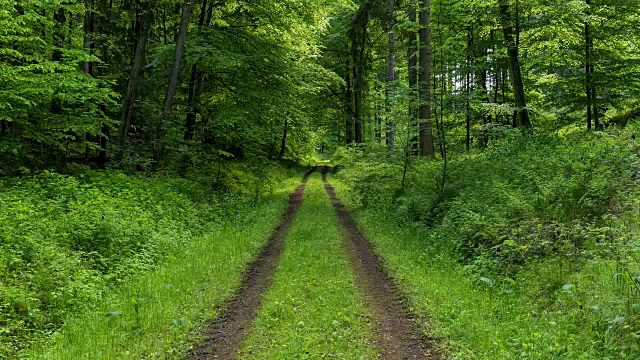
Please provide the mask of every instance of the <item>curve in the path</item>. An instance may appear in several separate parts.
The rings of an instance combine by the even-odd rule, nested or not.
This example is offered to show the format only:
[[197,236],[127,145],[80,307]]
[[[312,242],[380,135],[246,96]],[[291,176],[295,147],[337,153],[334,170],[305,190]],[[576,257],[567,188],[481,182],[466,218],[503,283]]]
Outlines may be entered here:
[[322,172],[325,188],[335,208],[344,232],[350,259],[355,271],[357,284],[364,295],[365,301],[371,310],[374,318],[374,335],[383,359],[388,360],[415,359],[441,359],[434,353],[433,343],[424,336],[418,325],[406,306],[406,298],[401,296],[392,279],[386,274],[382,261],[374,253],[370,243],[359,229],[351,214],[337,197],[333,188],[326,180],[326,175],[329,169],[323,167]]
[[300,186],[289,198],[288,205],[281,222],[273,232],[268,242],[259,255],[248,267],[236,295],[225,305],[207,333],[207,339],[191,353],[190,359],[196,360],[215,359],[234,359],[239,351],[244,340],[253,326],[257,315],[257,311],[261,305],[264,293],[271,285],[283,248],[288,229],[302,201],[304,191],[308,178],[316,170],[314,169],[305,174]]

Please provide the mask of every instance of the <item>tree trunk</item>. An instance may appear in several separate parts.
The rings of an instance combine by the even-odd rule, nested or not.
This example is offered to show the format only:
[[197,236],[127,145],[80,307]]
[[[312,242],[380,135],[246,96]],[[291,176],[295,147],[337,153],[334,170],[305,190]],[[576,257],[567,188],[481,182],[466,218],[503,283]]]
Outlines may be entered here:
[[471,109],[470,105],[471,91],[471,79],[472,57],[471,58],[473,43],[473,36],[472,31],[470,28],[468,35],[467,67],[466,72],[466,81],[465,86],[467,98],[466,99],[466,108],[465,112],[466,116],[466,151],[469,152],[470,151],[471,137]]
[[506,79],[508,78],[508,74],[507,70],[503,67],[501,70],[501,98],[502,102],[500,103],[505,104],[506,102]]
[[364,143],[364,125],[362,117],[362,104],[364,81],[365,59],[365,50],[367,30],[371,8],[370,10],[371,2],[365,1],[358,10],[355,18],[352,23],[352,27],[350,32],[351,46],[351,64],[353,80],[353,98],[355,142],[359,144]]
[[185,0],[183,4],[181,24],[176,44],[175,57],[170,76],[165,101],[165,106],[162,121],[160,125],[154,151],[154,158],[158,163],[163,155],[166,132],[171,114],[174,100],[176,95],[180,69],[185,48],[189,22],[193,7],[192,0]]
[[[66,14],[65,9],[61,8],[54,12],[53,16],[55,24],[54,23],[53,42],[54,48],[52,54],[52,60],[56,62],[61,62],[63,54],[63,49],[65,45],[65,34]],[[53,114],[60,114],[62,111],[62,104],[55,98],[55,94],[50,105],[50,112]]]
[[281,145],[281,149],[280,151],[279,158],[281,161],[284,157],[286,150],[286,145],[288,130],[288,119],[285,119],[284,126],[284,131],[282,140]]
[[394,7],[394,0],[389,0],[388,17],[389,15],[388,24],[389,22],[388,43],[387,70],[387,79],[386,102],[387,111],[386,132],[386,142],[389,152],[393,151],[395,146],[395,122],[392,118],[392,99],[395,93],[394,88],[396,78],[395,65],[396,67],[395,54],[395,45],[393,32],[392,28]]
[[[489,89],[487,83],[489,81],[488,76],[487,65],[488,47],[486,41],[483,39],[481,34],[477,34],[480,37],[479,42],[481,62],[479,66],[477,66],[476,79],[477,88],[481,91],[481,97],[482,101],[486,104],[490,103],[490,96]],[[484,111],[480,114],[483,120],[481,120],[484,124],[492,122],[492,118],[490,113]],[[476,47],[475,42],[473,29],[471,31],[472,46]],[[473,61],[476,62],[476,58],[474,55]]]
[[503,28],[504,37],[508,47],[507,51],[509,68],[511,75],[511,80],[515,101],[516,110],[514,127],[523,128],[529,128],[531,125],[529,114],[526,103],[523,81],[519,59],[519,51],[517,41],[519,34],[514,35],[514,29],[511,23],[511,18],[506,0],[499,0],[499,4],[500,16]]
[[[585,28],[585,78],[587,110],[587,126],[588,130],[592,130],[592,124],[595,120],[595,130],[599,129],[598,111],[596,101],[596,90],[593,81],[594,68],[592,55],[593,51],[593,40],[589,20],[588,17],[584,24]],[[591,0],[586,0],[586,5],[590,7],[591,5]],[[591,11],[589,7],[586,15],[589,16]]]
[[[498,105],[498,96],[500,87],[501,77],[501,68],[498,62],[495,63],[494,80],[494,86],[493,103]],[[491,29],[490,33],[490,37],[492,53],[495,57],[496,52],[495,41],[495,31]],[[495,121],[498,121],[497,115]]]
[[[410,30],[408,44],[408,52],[407,56],[408,60],[408,73],[409,95],[409,115],[411,127],[416,130],[418,124],[418,116],[416,104],[416,101],[418,93],[418,73],[417,69],[418,63],[418,33]],[[416,6],[416,0],[411,0],[408,12],[409,20],[411,24],[416,24],[417,17]],[[412,153],[417,156],[419,148],[418,143],[418,138],[414,136],[411,140],[412,144]]]
[[191,74],[189,83],[188,94],[188,102],[187,100],[188,111],[186,115],[185,126],[184,141],[193,141],[195,133],[196,113],[195,105],[197,96],[197,83],[198,81],[197,64],[193,63],[191,70]]
[[[95,29],[95,11],[94,0],[85,0],[84,40],[84,49],[89,55],[93,55],[96,46],[94,37]],[[93,137],[93,140],[100,148],[97,160],[100,164],[106,163],[107,153],[106,155],[107,139],[109,131],[108,125],[104,124],[102,125],[101,132],[97,137]],[[90,76],[94,76],[94,63],[91,61],[85,61],[83,68],[84,72]],[[101,104],[100,108],[104,116],[106,109],[105,105]],[[87,138],[89,138],[90,134],[87,134]]]
[[[102,35],[99,40],[94,35],[92,38],[92,48],[95,52],[99,52],[100,59],[105,63],[110,63],[112,60],[109,55],[109,47],[106,39],[110,38],[112,31],[110,24],[110,20],[112,17],[112,9],[107,1],[103,0],[91,0],[93,5],[92,12],[92,33],[97,33]],[[97,160],[98,164],[107,164],[107,149],[110,133],[110,124],[103,124],[98,141],[100,149]],[[99,76],[104,75],[105,71],[94,64],[91,68],[92,72]],[[107,105],[103,103],[99,105],[102,116],[108,117],[107,110]]]
[[[354,85],[353,91],[354,121],[355,142],[361,145],[364,141],[364,136],[362,114],[363,75],[364,68],[363,64],[365,36],[364,34],[360,34],[362,39],[355,35],[352,44],[352,73]],[[364,26],[365,30],[362,32],[366,32],[366,23]]]
[[225,0],[215,2],[212,0],[210,0],[210,3],[205,15],[206,17],[205,24],[209,25],[211,23],[213,15],[213,11],[214,7],[224,4]]
[[430,10],[431,0],[424,0],[423,7],[420,11],[419,22],[421,27],[419,32],[420,44],[420,106],[419,110],[420,132],[420,155],[424,157],[433,157],[435,153],[433,134],[433,124],[431,116],[431,108],[432,104],[430,83],[432,70],[431,35],[431,12]]
[[360,112],[359,83],[359,79],[357,67],[358,60],[357,55],[357,48],[352,55],[352,66],[351,71],[353,83],[352,93],[353,97],[353,107],[354,113],[352,127],[353,134],[352,135],[352,143],[357,143],[357,137],[358,127]]
[[[94,28],[93,17],[94,17],[93,10],[93,0],[85,0],[85,14],[83,24],[84,41],[83,46],[84,51],[89,55],[93,55],[93,42],[92,40]],[[83,70],[86,75],[93,77],[93,61],[85,61],[83,64]],[[87,141],[93,141],[91,134],[85,133],[84,137],[85,145],[85,161],[89,161],[89,149]],[[95,141],[98,145],[100,144],[99,137],[97,137]]]
[[599,116],[599,111],[597,98],[596,93],[596,88],[594,84],[593,83],[593,77],[594,67],[592,63],[591,69],[592,73],[591,77],[592,85],[591,93],[592,92],[591,96],[593,109],[591,110],[593,111],[594,127],[596,130],[600,130],[601,126]]
[[[585,88],[587,108],[587,129],[592,131],[592,101],[591,94],[592,96],[591,87],[591,58],[590,53],[591,49],[590,40],[590,26],[588,20],[584,24],[585,36]],[[590,6],[590,2],[591,1],[587,0],[586,4]]]
[[[98,156],[98,163],[103,165],[107,163],[107,150],[108,140],[110,129],[108,125],[103,125],[102,129],[102,133],[99,138],[99,142],[100,150]],[[106,112],[106,107],[102,105],[101,106],[103,113]]]
[[[85,0],[85,6],[84,35],[84,49],[92,56],[95,45],[93,41],[94,25],[94,19],[93,0]],[[93,62],[89,61],[85,61],[84,66],[84,72],[90,75],[93,75]]]
[[351,76],[349,73],[349,68],[347,64],[347,72],[345,77],[346,87],[346,92],[345,96],[346,98],[345,105],[346,103],[347,116],[345,122],[345,135],[346,145],[351,145],[354,141],[354,128],[353,123],[354,121],[352,105],[353,103],[352,81]]
[[152,21],[153,13],[150,9],[146,9],[141,15],[140,24],[138,31],[138,38],[132,67],[126,92],[124,99],[118,138],[118,145],[122,147],[126,145],[127,137],[131,124],[134,103],[136,98],[138,85],[140,74],[145,57],[147,41],[148,36]]
[[[195,62],[191,68],[191,74],[188,89],[188,112],[186,116],[184,140],[189,141],[193,140],[195,131],[194,131],[196,119],[196,113],[195,104],[197,101],[198,93],[197,84],[198,80],[197,65]],[[203,0],[202,3],[199,21],[199,28],[203,27],[205,22],[207,9],[207,0]]]
[[[498,102],[498,96],[500,80],[500,67],[498,63],[495,63],[494,76],[493,83],[494,81],[493,96],[493,103],[497,104]],[[490,30],[490,38],[491,48],[493,56],[495,56],[496,52],[495,39],[495,32],[492,28],[492,30]]]
[[360,45],[360,51],[358,59],[358,68],[356,74],[356,85],[355,120],[355,139],[357,144],[364,144],[364,130],[363,105],[364,71],[364,61],[365,43],[366,35],[363,35],[362,41]]
[[375,139],[377,143],[381,143],[382,139],[382,118],[380,112],[378,101],[376,100],[374,107],[375,131]]
[[58,62],[62,61],[63,50],[65,43],[65,32],[64,28],[66,23],[66,13],[64,9],[60,7],[54,14],[54,23],[55,21],[54,29],[54,48],[52,56],[52,60]]

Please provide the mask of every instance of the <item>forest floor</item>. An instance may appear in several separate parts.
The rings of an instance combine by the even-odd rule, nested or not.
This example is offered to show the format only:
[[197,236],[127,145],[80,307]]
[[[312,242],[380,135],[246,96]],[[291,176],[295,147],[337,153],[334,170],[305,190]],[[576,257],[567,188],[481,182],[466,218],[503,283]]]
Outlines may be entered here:
[[[337,197],[326,176],[329,168],[318,168],[307,173],[298,189],[290,196],[288,206],[281,221],[256,260],[248,266],[236,294],[224,307],[206,331],[205,340],[190,353],[190,359],[274,358],[328,358],[440,359],[435,350],[437,340],[428,338],[425,331],[428,324],[412,315],[406,297],[387,274],[382,260],[376,256],[369,242],[358,228],[351,214]],[[322,172],[322,180],[315,173],[305,195],[308,179],[315,172]]]

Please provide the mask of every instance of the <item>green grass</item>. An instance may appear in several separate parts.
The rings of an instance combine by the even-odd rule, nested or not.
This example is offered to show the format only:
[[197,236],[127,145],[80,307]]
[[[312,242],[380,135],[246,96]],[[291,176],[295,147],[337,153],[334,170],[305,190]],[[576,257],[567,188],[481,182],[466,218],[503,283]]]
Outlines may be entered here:
[[181,358],[194,340],[194,335],[202,330],[207,320],[215,316],[218,306],[231,295],[239,283],[242,272],[247,263],[255,257],[280,219],[288,195],[299,184],[299,177],[281,184],[281,188],[247,213],[239,214],[235,220],[223,226],[211,229],[210,233],[188,243],[162,266],[156,270],[131,279],[101,300],[91,312],[69,318],[61,330],[52,336],[48,342],[22,354],[20,358],[35,359],[102,359]]
[[[586,256],[577,264],[553,258],[530,264],[523,269],[516,280],[482,278],[464,269],[443,245],[438,233],[423,226],[400,223],[394,215],[371,209],[356,212],[356,219],[375,246],[378,254],[383,257],[392,274],[397,278],[403,291],[407,293],[418,314],[431,318],[433,326],[429,331],[444,339],[441,350],[452,358],[469,359],[636,359],[640,357],[639,309],[629,309],[637,300],[627,294],[628,288],[617,284],[613,277],[616,272],[616,263],[596,257]],[[350,189],[338,180],[332,179],[339,195],[345,195]]]
[[128,176],[113,172],[90,172],[74,177],[45,172],[33,177],[0,179],[0,358],[13,358],[18,351],[58,329],[68,316],[86,311],[107,292],[130,278],[152,270],[184,245],[201,236],[209,224],[216,222],[227,213],[243,207],[239,201],[221,205],[217,198],[196,201],[196,193],[207,191],[206,187],[192,181],[166,176]]
[[306,190],[303,203],[289,231],[284,250],[272,287],[265,295],[264,306],[260,311],[256,326],[242,349],[242,359],[321,359],[325,358],[348,359],[375,358],[375,351],[371,346],[371,335],[365,307],[357,289],[350,265],[343,246],[337,217],[317,174],[312,177]]

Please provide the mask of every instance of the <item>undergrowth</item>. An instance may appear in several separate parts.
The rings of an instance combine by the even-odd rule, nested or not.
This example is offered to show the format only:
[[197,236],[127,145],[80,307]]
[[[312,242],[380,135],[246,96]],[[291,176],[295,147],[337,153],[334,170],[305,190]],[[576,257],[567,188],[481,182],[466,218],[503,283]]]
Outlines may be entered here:
[[258,166],[245,163],[226,163],[223,169],[211,169],[218,177],[207,176],[206,171],[186,178],[167,176],[128,176],[115,172],[93,172],[82,169],[74,177],[47,172],[28,177],[0,179],[0,358],[8,357],[55,332],[73,315],[89,311],[114,289],[127,284],[130,278],[149,272],[181,252],[184,247],[249,209],[296,172],[275,164]]
[[[401,190],[404,156],[343,148],[333,159],[339,165],[338,180],[346,187],[341,194],[351,206],[363,213],[381,214],[402,226],[420,229],[421,237],[407,240],[410,250],[403,250],[406,264],[397,266],[408,271],[397,270],[404,281],[425,289],[426,285],[411,277],[419,276],[419,267],[427,265],[444,273],[442,280],[450,273],[450,284],[442,283],[462,295],[467,291],[484,291],[491,297],[483,301],[493,304],[484,313],[493,316],[493,306],[510,303],[486,331],[492,333],[501,328],[492,339],[498,342],[513,341],[500,350],[471,338],[479,334],[463,329],[476,327],[453,318],[439,320],[458,331],[461,347],[484,358],[493,356],[543,358],[566,356],[570,358],[635,358],[640,351],[640,248],[638,220],[640,161],[638,154],[640,144],[632,135],[638,130],[631,126],[626,129],[592,134],[521,134],[514,132],[507,137],[493,143],[485,150],[454,157],[449,164],[445,186],[441,187],[442,163],[437,161],[412,161],[409,165],[405,188]],[[563,322],[566,332],[549,331],[557,341],[544,351],[535,338],[514,341],[514,320],[532,322],[533,331],[545,338],[545,329]],[[465,313],[479,311],[477,305],[454,296],[442,298],[444,302],[457,301],[456,311]],[[430,287],[421,296],[431,296],[436,290]],[[439,312],[431,303],[428,312]],[[385,258],[401,250],[391,249]],[[411,270],[413,260],[417,269]]]

